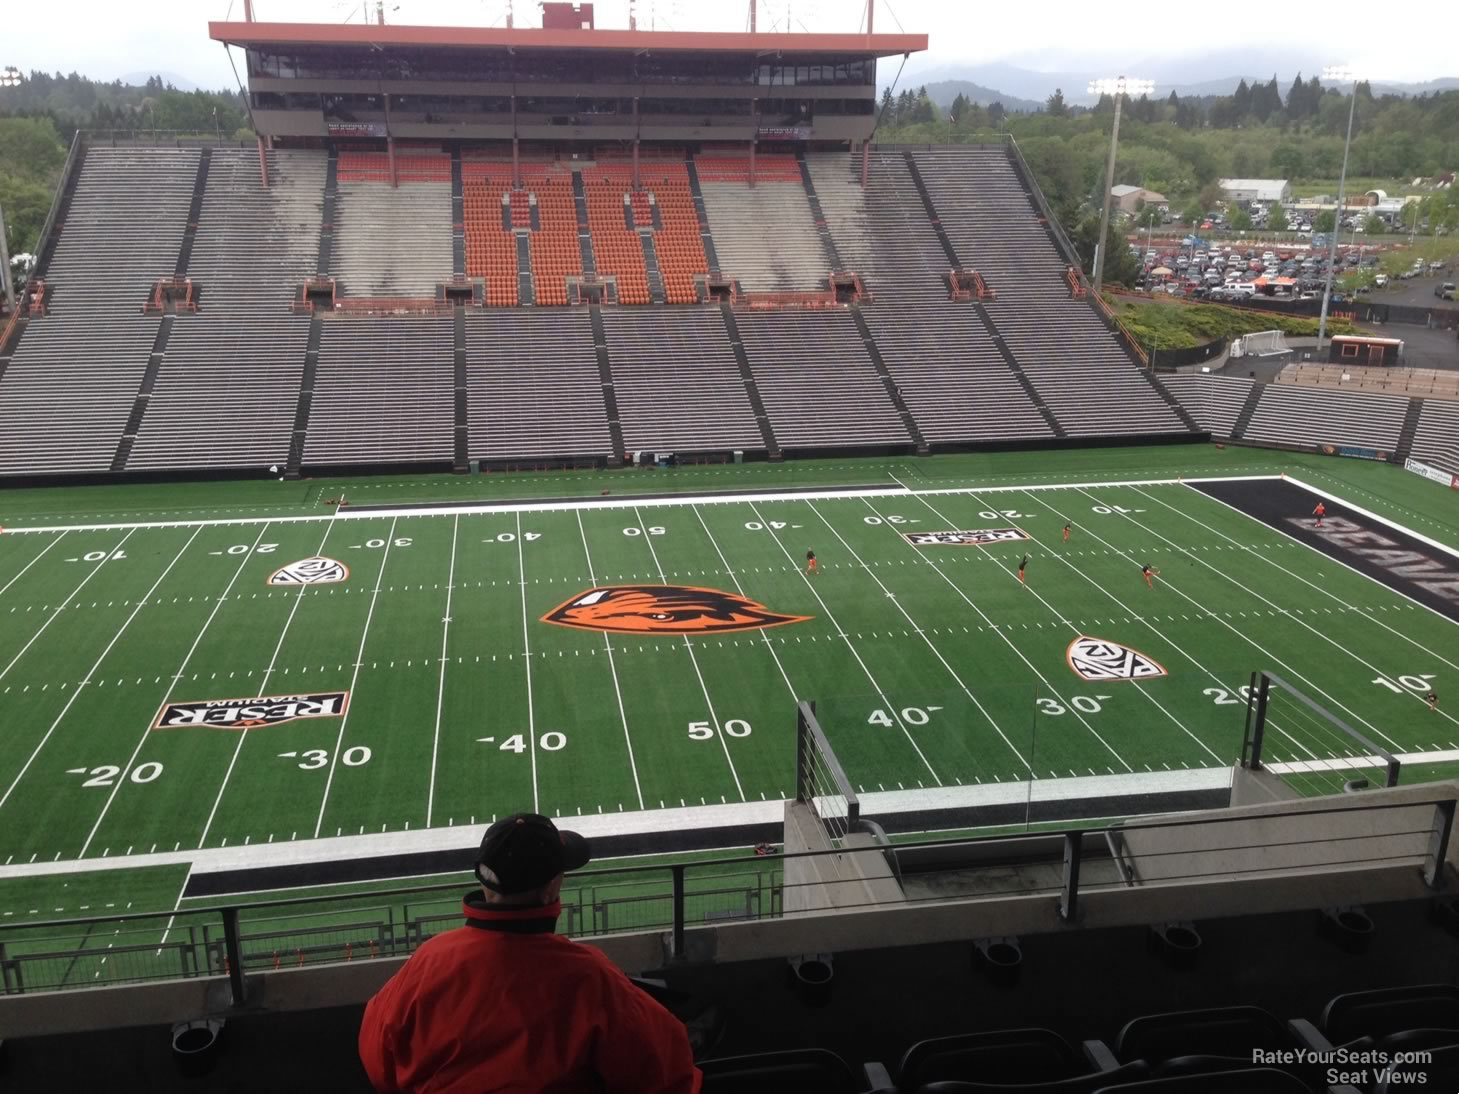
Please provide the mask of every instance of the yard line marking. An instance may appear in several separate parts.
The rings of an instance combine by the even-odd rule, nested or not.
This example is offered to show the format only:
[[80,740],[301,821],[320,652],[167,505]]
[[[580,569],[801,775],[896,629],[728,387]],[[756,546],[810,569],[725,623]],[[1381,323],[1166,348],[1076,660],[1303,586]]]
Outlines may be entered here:
[[[868,501],[864,501],[868,508],[883,521],[883,525],[895,533],[897,537],[905,546],[914,551],[959,595],[961,599],[978,614],[1025,664],[1044,684],[1056,697],[1062,701],[1063,697],[1055,687],[1006,634],[1006,629],[994,626],[992,621],[980,607],[966,595],[962,589],[958,586],[928,558],[913,545],[905,539],[902,533],[897,530],[896,526],[886,522],[885,517]],[[1019,751],[1012,744],[999,726],[983,708],[981,704],[972,694],[968,687],[946,661],[930,640],[923,635],[924,640],[952,675],[962,689],[984,714],[999,734],[1020,759],[1024,762],[1026,767],[1030,766]],[[1084,718],[1082,714],[1070,703],[1064,703],[1085,727],[1106,749],[1119,762],[1129,771],[1134,770],[1119,754]],[[924,498],[919,500],[941,518],[942,514],[935,509]],[[911,618],[905,611],[898,600],[894,599],[893,602],[910,622]],[[991,560],[997,562],[1002,568],[1002,563],[995,559]],[[832,532],[840,539],[839,533]],[[815,509],[814,504],[811,509]]]
[[112,560],[115,554],[127,541],[133,532],[129,531],[125,536],[106,552],[106,556],[90,571],[86,575],[71,593],[65,596],[42,625],[0,673],[0,681],[4,678],[30,647],[51,624],[65,607],[106,563]]
[[[1164,585],[1196,605],[1207,616],[1239,635],[1298,679],[1325,697],[1382,738],[1395,748],[1402,747],[1384,732],[1279,658],[1269,652],[1240,630],[1234,627],[1217,613],[1209,610],[1182,591],[1170,580],[1162,578]],[[1247,588],[1234,578],[1199,558],[1192,552],[1186,551],[1169,539],[1138,521],[1128,514],[1124,514],[1117,513],[1149,534],[1164,541],[1226,580],[1261,600],[1301,626],[1348,653],[1366,665],[1367,663],[1305,622],[1275,603]],[[1097,504],[1103,504],[1099,499],[1081,488],[1080,492]]]
[[[619,679],[617,675],[610,634],[604,632],[602,636],[604,641],[624,733],[636,793],[640,810],[645,807],[637,770],[635,757]],[[578,523],[588,569],[588,579],[590,586],[596,586],[597,582],[580,510],[575,514]]]
[[[1195,743],[1209,754],[1218,764],[1225,762],[1223,758],[1215,752],[1198,737],[1178,718],[1151,693],[1147,689],[1141,688],[1137,688],[1138,692],[1158,709],[1179,729],[1192,739]],[[1072,630],[1076,636],[1082,635],[1081,629],[1073,622],[1056,608],[1041,594],[1037,590],[1030,586],[1024,586],[1030,592],[1046,607],[1055,614],[1058,619]],[[1013,572],[1001,559],[995,556],[984,547],[980,547],[991,559],[996,564],[1003,570],[1005,574],[1012,576]],[[1082,716],[1081,712],[1071,703],[1064,704],[1070,711],[1076,715],[1081,723],[1086,725],[1095,736],[1103,741],[1095,731],[1088,724]],[[1125,612],[1133,614],[1133,609],[1120,601],[1111,594],[1105,593]],[[949,519],[924,499],[918,499],[943,520]],[[974,493],[973,498],[979,505],[984,504],[982,499]],[[1062,561],[1071,569],[1077,569],[1060,556],[1056,555]],[[943,573],[944,578],[951,586],[952,582]],[[961,589],[954,585],[953,586],[963,596]],[[940,574],[941,568],[934,566]],[[1058,697],[1056,692],[1056,697],[1060,698],[1062,703],[1062,697]],[[926,556],[921,552],[917,552],[921,555]],[[926,560],[931,564],[930,558]],[[1091,581],[1098,588],[1099,586]],[[1049,508],[1054,508],[1051,504]],[[1020,653],[1022,657],[1021,651],[1015,651]],[[1044,683],[1049,683],[1046,679]],[[1107,748],[1111,747],[1106,744]],[[913,545],[908,544],[909,547]]]
[[47,553],[59,543],[68,533],[63,531],[60,536],[53,539],[22,569],[7,582],[4,587],[0,587],[0,597]]
[[[243,746],[249,734],[240,731],[235,748],[197,845],[198,849],[202,849],[230,780]],[[279,654],[308,586],[302,583],[299,588],[280,634],[259,690],[261,695],[267,696],[266,686],[269,676],[273,673]],[[335,523],[332,517],[326,525],[325,531],[315,555],[322,555]],[[337,506],[335,516],[340,512]]]
[[[371,625],[374,611],[394,539],[398,518],[393,518],[385,543],[381,565],[366,617],[350,687],[351,695],[355,691],[364,651]],[[330,792],[351,710],[354,704],[350,704],[341,719],[335,746],[331,753],[330,763],[319,814],[316,824],[315,837],[319,837]]]
[[192,870],[192,863],[188,863],[184,879],[177,898],[174,903],[173,913],[169,917],[165,930],[154,956],[161,955],[171,930],[191,876]]
[[525,670],[529,727],[529,744],[533,797],[533,813],[540,812],[535,733],[535,717],[533,699],[530,639],[526,601],[526,585],[520,511],[516,516],[516,541],[519,566],[519,587],[521,602],[524,648],[524,666]]
[[453,518],[453,530],[442,638],[438,690],[438,698],[433,738],[426,824],[428,828],[432,821],[435,783],[437,768],[439,740],[444,697],[444,684],[446,672],[449,628],[451,620],[452,595],[454,587],[454,573],[459,525],[459,514]]
[[807,575],[782,542],[776,531],[761,515],[752,501],[750,507],[756,518],[765,527],[802,581],[818,602],[837,634],[845,643],[872,685],[887,710],[925,766],[938,786],[943,786],[942,781],[901,718],[895,705],[891,703],[882,687],[851,642],[850,636],[840,624]]
[[[83,680],[71,694],[65,705],[12,782],[0,800],[0,809],[4,805],[78,697],[82,694],[85,685],[98,670],[117,642],[200,532],[200,527],[191,535],[154,583],[146,595],[141,598],[127,619],[112,638]],[[93,574],[106,562],[105,558],[92,573]]]
[[[1218,676],[1151,622],[1159,619],[1159,615],[1143,617],[1142,621],[1158,636],[1179,652],[1216,684],[1223,687],[1227,686]],[[1133,610],[1082,570],[1067,560],[1066,554],[1075,553],[1057,550],[1057,545],[1051,545],[1048,552],[1085,581],[1093,586],[1128,612],[1135,614]],[[1316,758],[1310,747],[1295,738],[1274,721],[1269,719],[1269,724],[1289,740],[1293,747],[1302,749]],[[1084,524],[1081,530],[1107,546],[1111,545],[1089,526]],[[1052,503],[1048,503],[1051,509],[1064,521],[1072,520],[1070,515],[1057,509]],[[1208,748],[1206,749],[1220,762],[1226,762]]]
[[[163,698],[164,703],[175,686],[176,680],[184,673],[203,638],[221,607],[225,603],[244,567],[269,527],[266,523],[260,530],[249,552],[244,555],[222,594],[216,602],[174,675],[169,678]],[[149,738],[151,731],[150,725],[143,733],[120,774],[115,778],[111,790],[97,819],[78,854],[78,858],[84,856],[121,788],[127,780],[138,755]]]
[[[1352,604],[1321,586],[1314,583],[1288,569],[1270,557],[1243,544],[1237,544],[1236,540],[1179,509],[1160,499],[1147,494],[1162,505],[1183,516],[1211,532],[1240,546],[1244,551],[1276,568],[1356,612],[1388,631],[1394,634],[1458,671],[1459,665],[1418,642],[1405,633],[1384,623],[1363,609]],[[1395,589],[1360,571],[1339,559],[1326,554],[1310,544],[1289,536],[1284,532],[1265,523],[1222,500],[1192,489],[1200,497],[1210,499],[1269,530],[1305,547],[1322,558],[1337,563],[1387,591],[1411,599],[1399,589]],[[1454,622],[1427,605],[1422,605],[1447,622]],[[1329,500],[1334,500],[1346,505],[1347,503],[1334,498]],[[1419,600],[1411,602],[1421,604]]]
[[[688,635],[684,633],[682,637],[701,687],[711,718],[714,723],[716,736],[720,739],[723,751],[741,801],[745,801],[746,797],[727,744],[727,738],[715,708],[698,662],[697,656]],[[641,537],[648,546],[661,583],[668,584],[667,579],[652,543],[652,539],[636,505],[634,511]]]

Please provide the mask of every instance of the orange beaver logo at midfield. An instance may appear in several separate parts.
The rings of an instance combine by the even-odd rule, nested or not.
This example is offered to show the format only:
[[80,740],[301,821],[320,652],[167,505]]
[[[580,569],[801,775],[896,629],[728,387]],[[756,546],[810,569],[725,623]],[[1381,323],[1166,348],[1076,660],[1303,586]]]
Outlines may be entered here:
[[628,634],[688,634],[756,629],[804,621],[812,617],[776,613],[740,595],[710,588],[669,585],[627,585],[595,588],[575,596],[542,618],[543,622],[585,629]]

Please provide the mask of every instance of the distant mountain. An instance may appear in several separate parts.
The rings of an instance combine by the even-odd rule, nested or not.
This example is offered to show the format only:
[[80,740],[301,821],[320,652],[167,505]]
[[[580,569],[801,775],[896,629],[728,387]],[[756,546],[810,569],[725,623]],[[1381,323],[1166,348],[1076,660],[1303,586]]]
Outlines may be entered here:
[[986,107],[994,102],[1000,102],[1009,112],[1032,112],[1042,109],[1044,102],[1021,98],[966,80],[944,80],[925,84],[929,98],[946,111],[960,94],[971,101]]

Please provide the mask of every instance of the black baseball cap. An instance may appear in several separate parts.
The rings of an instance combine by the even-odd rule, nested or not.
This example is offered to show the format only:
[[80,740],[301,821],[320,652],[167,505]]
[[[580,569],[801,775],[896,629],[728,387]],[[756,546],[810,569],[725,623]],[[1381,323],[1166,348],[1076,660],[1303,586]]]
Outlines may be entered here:
[[519,813],[495,822],[487,830],[482,841],[478,858],[478,879],[483,866],[495,876],[496,882],[482,881],[490,890],[504,895],[526,892],[542,887],[559,874],[580,869],[590,861],[590,849],[587,841],[578,833],[559,829],[549,817],[533,813]]

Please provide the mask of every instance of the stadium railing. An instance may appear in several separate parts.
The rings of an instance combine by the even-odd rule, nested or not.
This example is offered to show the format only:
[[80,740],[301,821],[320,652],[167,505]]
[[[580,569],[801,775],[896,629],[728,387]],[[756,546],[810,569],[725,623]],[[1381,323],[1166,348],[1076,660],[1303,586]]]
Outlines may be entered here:
[[[1158,888],[1165,909],[1179,905],[1181,888],[1210,911],[1216,890],[1253,901],[1236,881],[1283,888],[1299,873],[1341,872],[1351,886],[1358,870],[1372,870],[1375,885],[1406,877],[1404,884],[1431,892],[1444,888],[1456,800],[1436,785],[1322,800],[1265,804],[1218,814],[1186,814],[1051,832],[895,843],[905,893],[899,902],[845,899],[838,910],[893,911],[997,899],[1025,906],[1042,923],[1050,901],[1064,924],[1080,919],[1081,902]],[[201,978],[225,979],[232,1006],[248,1000],[247,974],[297,966],[405,956],[439,931],[458,924],[463,879],[450,884],[237,904],[206,909],[38,922],[0,926],[0,968],[5,996]],[[843,854],[836,849],[793,855],[753,855],[578,872],[563,884],[563,933],[582,938],[662,932],[662,958],[669,964],[689,958],[692,931],[718,925],[804,918],[788,911],[786,868],[793,859]],[[1030,870],[1014,891],[1007,884],[1008,871],[1020,863]],[[915,887],[916,874],[944,873],[936,884]],[[861,877],[815,884],[862,886]]]

